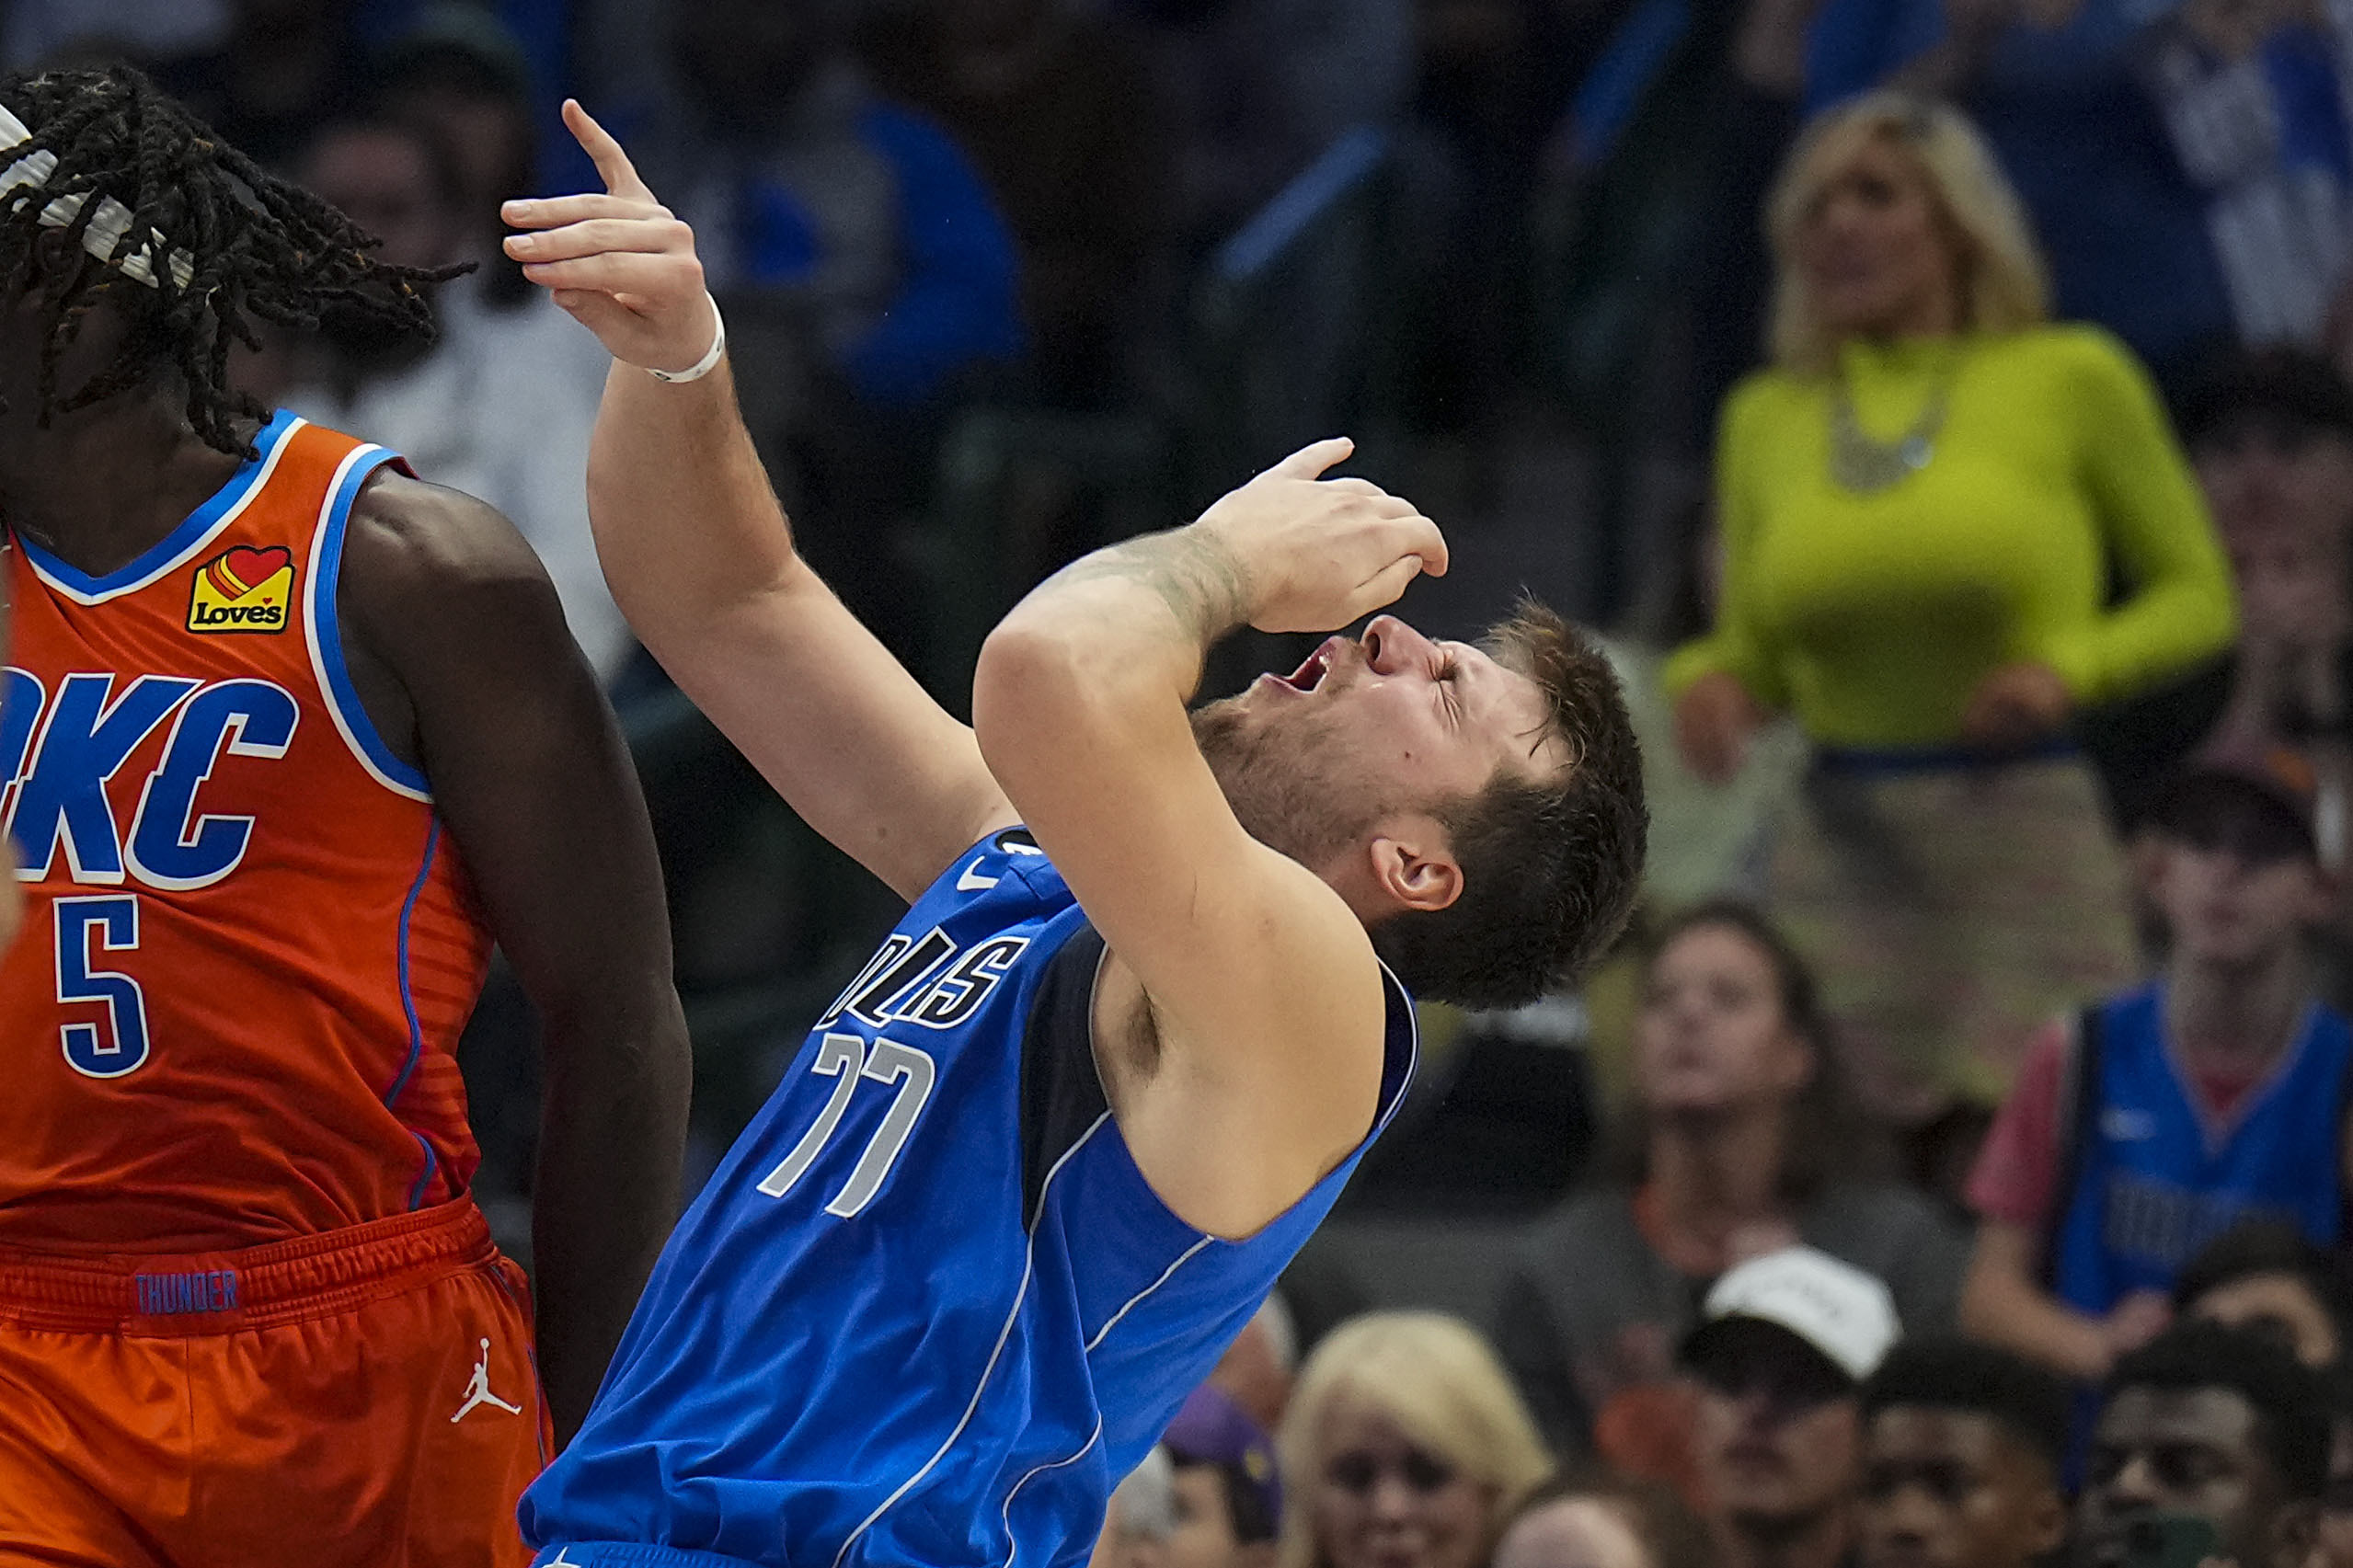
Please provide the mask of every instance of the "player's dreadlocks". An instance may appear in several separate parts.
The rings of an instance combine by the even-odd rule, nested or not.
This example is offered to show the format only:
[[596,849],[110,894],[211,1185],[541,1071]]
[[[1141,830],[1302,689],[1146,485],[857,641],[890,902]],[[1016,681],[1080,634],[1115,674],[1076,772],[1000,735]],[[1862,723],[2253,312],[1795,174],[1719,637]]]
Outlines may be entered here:
[[[134,70],[119,68],[0,75],[0,102],[32,132],[29,143],[0,151],[0,171],[38,149],[54,154],[57,166],[29,194],[0,194],[0,309],[38,290],[44,334],[39,373],[40,422],[137,387],[167,362],[187,383],[187,415],[196,434],[216,451],[252,456],[234,425],[266,412],[226,383],[232,341],[259,349],[254,321],[309,331],[327,307],[354,311],[404,335],[434,336],[434,320],[421,284],[444,280],[467,268],[414,269],[380,262],[371,253],[379,243],[319,198],[262,170]],[[124,250],[153,235],[149,286],[94,259],[44,277],[34,260],[44,209],[78,192],[85,198],[63,234],[76,248],[107,197],[131,212]],[[57,388],[59,361],[92,304],[109,294],[128,306],[133,328],[114,361],[62,398]]]

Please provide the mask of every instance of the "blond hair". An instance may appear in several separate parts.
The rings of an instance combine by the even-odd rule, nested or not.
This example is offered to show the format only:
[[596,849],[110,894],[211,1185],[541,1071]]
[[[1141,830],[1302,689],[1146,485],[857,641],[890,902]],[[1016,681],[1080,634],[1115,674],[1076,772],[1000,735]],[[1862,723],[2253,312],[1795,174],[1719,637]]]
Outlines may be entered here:
[[1287,1493],[1278,1561],[1279,1568],[1324,1568],[1325,1559],[1315,1537],[1314,1496],[1328,1459],[1322,1447],[1328,1413],[1342,1401],[1376,1411],[1396,1425],[1415,1445],[1493,1493],[1484,1551],[1521,1497],[1547,1477],[1552,1461],[1529,1413],[1486,1340],[1461,1319],[1434,1311],[1362,1314],[1334,1330],[1307,1358],[1282,1424],[1278,1446]]
[[1819,317],[1794,259],[1796,235],[1819,190],[1863,148],[1877,142],[1893,146],[1910,157],[1927,183],[1948,242],[1957,246],[1958,326],[1965,331],[2003,335],[2042,324],[2049,315],[2048,270],[2022,204],[1983,139],[1966,117],[1949,105],[1885,89],[1822,112],[1808,125],[1786,160],[1766,203],[1765,221],[1776,271],[1769,329],[1770,357],[1781,368],[1802,372],[1826,372],[1835,362],[1836,341]]

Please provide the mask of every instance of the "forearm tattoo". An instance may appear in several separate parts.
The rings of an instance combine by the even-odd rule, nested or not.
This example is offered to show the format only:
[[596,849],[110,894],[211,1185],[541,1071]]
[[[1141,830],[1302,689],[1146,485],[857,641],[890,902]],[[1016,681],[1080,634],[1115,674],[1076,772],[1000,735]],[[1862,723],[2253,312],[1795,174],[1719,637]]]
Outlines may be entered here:
[[1170,610],[1182,633],[1204,647],[1248,622],[1251,605],[1251,585],[1246,568],[1223,542],[1194,526],[1138,537],[1090,554],[1057,573],[1051,583],[1068,586],[1108,580],[1126,582],[1149,589]]

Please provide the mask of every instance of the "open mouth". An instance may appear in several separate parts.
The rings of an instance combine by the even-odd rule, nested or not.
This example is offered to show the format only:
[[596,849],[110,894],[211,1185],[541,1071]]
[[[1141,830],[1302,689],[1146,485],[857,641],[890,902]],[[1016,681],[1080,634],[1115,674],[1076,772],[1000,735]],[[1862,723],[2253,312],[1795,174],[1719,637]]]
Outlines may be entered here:
[[1297,670],[1288,676],[1273,676],[1274,680],[1301,692],[1311,692],[1318,687],[1329,671],[1331,643],[1327,641],[1305,660]]

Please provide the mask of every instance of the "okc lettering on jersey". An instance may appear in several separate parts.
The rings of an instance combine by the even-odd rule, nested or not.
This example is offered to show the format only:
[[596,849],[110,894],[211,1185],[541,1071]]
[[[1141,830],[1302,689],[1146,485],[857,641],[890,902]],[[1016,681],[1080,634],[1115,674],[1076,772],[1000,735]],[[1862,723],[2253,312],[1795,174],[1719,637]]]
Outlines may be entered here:
[[[130,879],[160,891],[186,891],[215,885],[237,869],[251,841],[253,817],[199,813],[198,794],[223,757],[283,758],[300,720],[294,696],[272,682],[250,677],[216,681],[152,674],[136,677],[117,692],[117,675],[102,672],[66,673],[52,694],[29,671],[10,667],[0,688],[0,831],[11,831],[18,841],[21,880],[39,882],[48,877],[61,850],[75,884],[114,886]],[[119,830],[106,785],[167,720],[172,724],[157,766],[145,781],[126,830]]]

